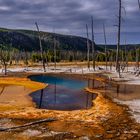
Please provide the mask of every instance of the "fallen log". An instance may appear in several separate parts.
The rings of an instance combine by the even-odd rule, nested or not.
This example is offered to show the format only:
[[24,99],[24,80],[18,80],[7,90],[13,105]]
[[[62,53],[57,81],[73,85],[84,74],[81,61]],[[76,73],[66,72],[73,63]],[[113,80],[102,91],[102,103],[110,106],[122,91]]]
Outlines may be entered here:
[[22,128],[34,125],[46,122],[51,122],[56,121],[56,119],[50,118],[49,119],[45,119],[32,122],[24,124],[25,125],[16,126],[8,128],[0,128],[0,131],[9,131]]

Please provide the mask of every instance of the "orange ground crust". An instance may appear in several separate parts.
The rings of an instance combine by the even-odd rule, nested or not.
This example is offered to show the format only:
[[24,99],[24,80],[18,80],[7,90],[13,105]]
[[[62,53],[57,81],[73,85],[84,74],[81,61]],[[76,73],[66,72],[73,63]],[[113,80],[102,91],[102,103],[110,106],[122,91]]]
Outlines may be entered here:
[[13,77],[15,78],[11,77],[5,77],[3,78],[4,77],[0,78],[0,84],[3,85],[1,84],[15,85],[24,86],[28,88],[32,89],[32,91],[34,91],[42,89],[46,87],[47,85],[42,83],[31,81],[30,79],[26,78],[19,78],[15,77],[17,78]]

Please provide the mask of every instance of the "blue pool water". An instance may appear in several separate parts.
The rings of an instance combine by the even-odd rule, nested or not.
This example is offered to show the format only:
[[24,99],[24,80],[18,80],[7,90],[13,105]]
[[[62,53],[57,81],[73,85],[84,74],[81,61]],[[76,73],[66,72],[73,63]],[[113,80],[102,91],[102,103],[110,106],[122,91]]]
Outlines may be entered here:
[[85,92],[84,89],[87,85],[88,84],[87,81],[74,79],[72,78],[67,78],[55,76],[39,75],[35,76],[31,76],[29,77],[31,80],[46,83],[50,84],[49,85],[48,87],[42,90],[35,92],[31,94],[32,97],[34,102],[35,102],[37,107],[40,108],[54,110],[73,110],[86,109],[91,107],[92,105],[92,100],[96,98],[96,95],[94,94],[90,94]]

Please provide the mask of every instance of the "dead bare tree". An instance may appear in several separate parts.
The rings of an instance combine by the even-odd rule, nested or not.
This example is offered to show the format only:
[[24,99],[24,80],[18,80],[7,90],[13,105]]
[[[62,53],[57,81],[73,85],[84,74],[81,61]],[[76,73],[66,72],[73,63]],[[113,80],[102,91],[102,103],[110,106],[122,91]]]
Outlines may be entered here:
[[4,70],[4,74],[7,75],[7,69],[8,63],[10,60],[10,52],[6,50],[3,50],[1,47],[0,52],[0,59],[2,66],[3,64]]
[[138,0],[138,5],[140,10],[140,0]]
[[136,48],[135,51],[136,49],[136,70],[139,70],[139,49]]
[[103,29],[104,35],[105,47],[105,57],[106,69],[107,71],[107,42],[106,35],[105,24],[103,24]]
[[54,66],[56,72],[56,40],[54,36]]
[[119,0],[119,14],[118,19],[119,17],[118,22],[118,26],[117,24],[118,28],[118,36],[117,34],[118,38],[117,45],[116,58],[116,71],[118,72],[119,76],[120,77],[121,77],[120,73],[120,69],[119,56],[120,58],[119,54],[120,44],[121,30],[121,25],[122,11],[122,0]]
[[44,57],[42,44],[40,32],[39,27],[36,21],[35,23],[36,27],[38,32],[39,42],[41,55],[42,63],[44,71],[45,73],[46,71],[45,62]]
[[27,70],[28,70],[29,60],[28,62],[29,57],[28,56],[28,52],[24,50],[23,54],[22,52],[23,58],[23,60]]
[[90,50],[89,42],[89,38],[88,25],[86,23],[86,27],[87,37],[87,65],[89,70],[90,68],[90,60],[89,56]]
[[126,65],[125,56],[125,49],[122,49],[121,52],[121,56],[122,54],[120,65],[120,69],[122,72],[123,73],[125,69]]
[[93,26],[93,17],[91,17],[92,24],[91,28],[92,26],[92,54],[93,68],[95,72],[95,64],[96,66],[95,61],[95,40]]
[[110,51],[109,54],[109,59],[110,71],[112,71],[112,67],[113,63],[112,65],[113,61],[113,52]]
[[126,38],[125,40],[125,62],[126,66],[127,70],[126,68],[127,72],[128,72],[128,54],[126,42]]

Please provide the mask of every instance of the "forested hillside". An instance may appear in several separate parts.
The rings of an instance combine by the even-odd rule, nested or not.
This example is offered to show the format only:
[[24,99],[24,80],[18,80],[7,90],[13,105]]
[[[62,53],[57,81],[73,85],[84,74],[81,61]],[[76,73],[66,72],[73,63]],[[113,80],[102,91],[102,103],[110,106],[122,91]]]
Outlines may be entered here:
[[[39,43],[38,36],[38,32],[29,30],[20,30],[2,29],[1,27],[0,32],[0,44],[11,46],[17,49],[27,51],[35,51],[39,50]],[[54,38],[56,39],[58,43],[57,48],[59,50],[63,50],[80,51],[85,52],[87,49],[86,44],[87,42],[86,38],[78,37],[77,36],[63,35],[51,33],[44,32],[40,32],[42,41],[42,43],[44,50],[53,49]],[[98,49],[100,50],[99,47]]]

